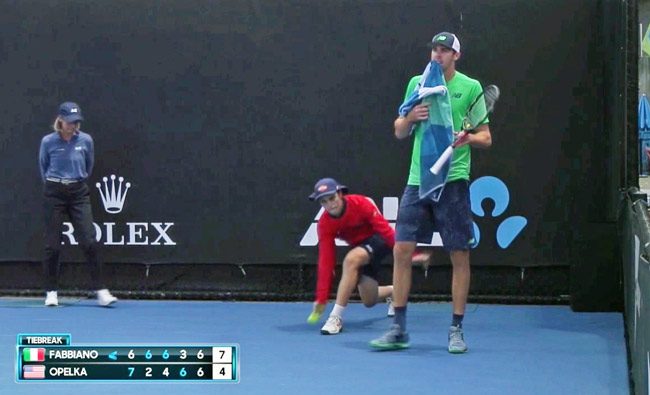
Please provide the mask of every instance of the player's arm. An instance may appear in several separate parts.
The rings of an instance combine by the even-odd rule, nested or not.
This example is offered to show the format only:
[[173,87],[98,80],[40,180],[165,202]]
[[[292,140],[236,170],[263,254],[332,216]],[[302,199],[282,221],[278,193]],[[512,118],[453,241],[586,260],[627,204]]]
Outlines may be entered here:
[[396,138],[403,139],[409,136],[412,130],[416,123],[427,119],[429,113],[427,104],[419,104],[414,107],[405,117],[399,116],[394,122],[394,131]]
[[[470,133],[465,134],[455,145],[458,147],[468,144],[474,148],[489,148],[492,144],[492,140],[489,125],[489,120],[484,123],[474,128],[474,130]],[[471,94],[473,99],[471,101],[483,92],[482,87],[478,83],[474,88]],[[485,108],[485,103],[483,98],[479,103]]]
[[468,144],[474,148],[489,148],[492,144],[492,140],[490,131],[488,123],[479,126],[475,128],[473,133],[468,133],[460,139],[456,146],[459,147]]
[[[394,122],[394,134],[397,139],[403,139],[409,136],[416,125],[416,123],[428,119],[428,105],[424,104],[420,104],[413,107],[409,113],[405,116],[399,116]],[[411,96],[420,80],[420,77],[413,77],[408,84],[403,99],[404,101]]]

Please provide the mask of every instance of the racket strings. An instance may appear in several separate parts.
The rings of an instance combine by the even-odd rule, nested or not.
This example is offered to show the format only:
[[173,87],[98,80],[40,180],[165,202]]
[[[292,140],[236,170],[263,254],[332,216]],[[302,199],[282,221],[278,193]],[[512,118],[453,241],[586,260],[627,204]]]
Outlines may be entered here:
[[485,111],[483,109],[477,102],[476,105],[473,105],[469,108],[467,113],[462,122],[462,126],[464,130],[471,130],[476,126],[483,120],[484,120],[486,115],[489,110]]
[[487,112],[491,112],[494,108],[495,104],[499,97],[500,91],[498,87],[494,85],[489,85],[491,86],[486,87],[484,91],[484,95],[486,108]]
[[[488,85],[483,91],[472,103],[468,109],[466,114],[462,122],[462,130],[471,130],[473,129],[487,119],[488,115],[493,111],[496,103],[500,95],[500,89],[495,85]],[[483,101],[485,105],[485,112],[483,109],[481,101]]]

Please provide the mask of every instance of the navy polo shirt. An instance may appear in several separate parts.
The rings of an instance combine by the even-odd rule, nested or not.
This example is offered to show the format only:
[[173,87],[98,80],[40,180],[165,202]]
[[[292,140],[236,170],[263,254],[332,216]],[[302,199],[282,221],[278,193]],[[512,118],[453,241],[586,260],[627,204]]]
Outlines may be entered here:
[[77,131],[69,141],[65,141],[58,132],[53,132],[43,137],[40,147],[39,154],[39,164],[41,176],[44,182],[49,177],[71,180],[85,180],[92,172],[94,161],[94,147],[92,137],[81,131]]

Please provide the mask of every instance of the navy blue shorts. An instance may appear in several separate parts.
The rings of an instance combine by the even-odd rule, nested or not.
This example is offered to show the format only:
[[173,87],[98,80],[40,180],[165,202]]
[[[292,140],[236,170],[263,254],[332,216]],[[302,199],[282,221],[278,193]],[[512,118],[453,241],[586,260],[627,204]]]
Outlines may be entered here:
[[438,203],[430,199],[419,200],[419,186],[407,185],[400,202],[396,225],[396,241],[405,242],[416,242],[430,244],[434,231],[439,231],[444,249],[448,251],[468,250],[474,241],[473,222],[472,218],[469,191],[469,183],[463,179],[446,184]]
[[366,239],[357,246],[363,248],[369,253],[370,257],[369,263],[363,266],[360,273],[378,281],[378,274],[381,267],[381,261],[387,256],[392,254],[392,249],[381,236],[376,234]]

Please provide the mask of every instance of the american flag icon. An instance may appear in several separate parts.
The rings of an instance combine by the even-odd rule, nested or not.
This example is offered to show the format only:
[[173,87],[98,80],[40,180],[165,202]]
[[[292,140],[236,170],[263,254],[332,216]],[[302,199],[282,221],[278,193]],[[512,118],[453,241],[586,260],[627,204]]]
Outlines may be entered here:
[[23,378],[26,379],[44,379],[45,377],[45,366],[43,365],[27,365],[23,366]]

